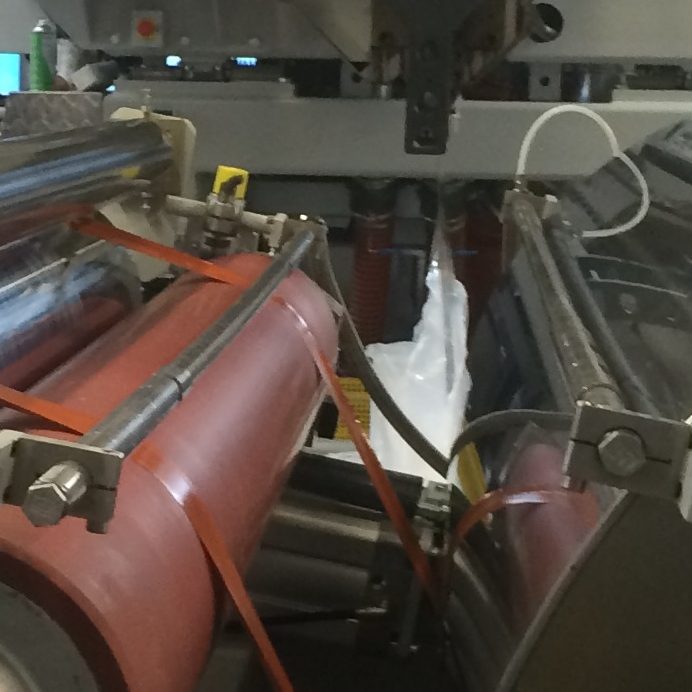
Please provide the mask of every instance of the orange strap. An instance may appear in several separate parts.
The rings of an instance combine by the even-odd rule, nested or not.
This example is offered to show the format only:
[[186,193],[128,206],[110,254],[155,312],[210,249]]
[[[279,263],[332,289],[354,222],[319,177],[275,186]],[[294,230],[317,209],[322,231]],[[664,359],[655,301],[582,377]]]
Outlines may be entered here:
[[[264,666],[276,690],[280,692],[292,692],[293,688],[247,591],[240,573],[228,552],[225,542],[205,504],[192,490],[192,484],[187,482],[187,493],[181,502],[170,489],[171,494],[182,507],[195,532],[222,579],[229,595],[248,632],[255,643]],[[61,426],[71,432],[84,435],[99,422],[88,414],[0,385],[0,402],[16,410],[36,416]],[[166,483],[157,473],[156,465],[151,463],[145,455],[138,455],[135,451],[130,458],[157,477],[168,490]]]
[[[317,341],[302,317],[282,298],[275,296],[271,300],[290,312],[347,426],[375,488],[420,581],[435,606],[441,607],[440,593],[428,559],[421,547],[393,486],[371,447],[351,405],[342,389],[330,360],[319,348]],[[220,575],[233,602],[257,648],[266,670],[276,689],[282,692],[291,692],[293,688],[261,621],[245,587],[241,576],[230,556],[207,508],[197,496],[190,492],[182,506],[187,516]],[[105,223],[84,219],[73,224],[75,229],[87,235],[101,239],[176,265],[209,278],[239,287],[248,288],[249,280],[227,268],[129,233]],[[76,433],[84,433],[94,426],[95,422],[91,417],[51,402],[3,387],[0,391],[0,401],[13,408],[42,417]],[[139,461],[138,462],[156,474],[154,469]]]
[[319,347],[316,339],[301,315],[288,303],[282,300],[280,305],[292,314],[318,369],[322,376],[356,447],[383,506],[399,537],[419,580],[435,607],[441,607],[440,593],[428,559],[420,544],[396,492],[371,446],[352,405],[341,385],[331,362]]
[[[422,585],[435,605],[441,604],[440,595],[429,560],[421,547],[393,486],[371,447],[351,405],[341,387],[331,362],[321,351],[314,336],[300,315],[280,297],[274,295],[271,300],[290,312],[336,404],[382,503],[401,541],[405,551]],[[74,229],[89,236],[105,240],[160,260],[164,260],[198,274],[238,287],[247,288],[251,282],[224,266],[205,261],[188,254],[140,237],[105,223],[98,222],[88,218],[72,224]]]
[[240,287],[248,287],[249,283],[247,278],[234,272],[228,268],[161,244],[119,229],[109,224],[86,219],[72,224],[73,228],[83,234],[106,241],[169,263],[212,279]]
[[570,490],[548,489],[541,487],[529,487],[521,489],[501,489],[488,493],[466,511],[459,521],[455,530],[454,539],[452,550],[468,536],[471,530],[488,516],[509,506],[520,505],[537,505],[558,502],[574,497],[575,492]]
[[87,414],[41,398],[11,388],[0,384],[0,404],[4,404],[11,409],[39,417],[45,420],[56,424],[68,431],[78,434],[83,434],[96,425],[98,420]]
[[[421,547],[393,486],[373,450],[327,356],[322,352],[308,325],[292,306],[275,295],[272,300],[292,315],[347,427],[382,503],[399,536],[418,578],[435,606],[441,606],[440,593],[428,559]],[[292,692],[293,688],[252,602],[237,568],[227,551],[223,539],[209,511],[199,497],[190,491],[181,504],[207,553],[218,571],[246,629],[252,638],[274,687],[281,692]],[[242,287],[248,287],[248,280],[226,268],[131,234],[106,224],[88,221],[75,224],[77,230],[168,262],[215,280]],[[502,489],[487,494],[466,512],[456,527],[452,549],[466,538],[471,530],[489,515],[511,505],[542,504],[564,500],[573,495],[573,491],[538,488],[526,488],[519,490]],[[41,417],[76,433],[84,434],[97,423],[90,415],[0,385],[0,402],[14,409]],[[135,461],[156,475],[155,467],[134,455]]]
[[214,520],[206,506],[197,495],[191,494],[186,500],[184,507],[185,511],[204,547],[219,573],[240,617],[248,633],[254,642],[263,665],[276,690],[280,692],[293,692],[293,686],[282,664],[246,589],[243,579],[228,551],[224,540]]

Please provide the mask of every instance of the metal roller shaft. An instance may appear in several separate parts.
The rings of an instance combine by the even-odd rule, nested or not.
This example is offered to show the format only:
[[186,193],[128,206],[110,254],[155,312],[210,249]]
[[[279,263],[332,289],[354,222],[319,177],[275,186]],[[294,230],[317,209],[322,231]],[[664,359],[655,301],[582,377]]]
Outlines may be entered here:
[[29,387],[99,336],[140,303],[139,286],[133,269],[122,252],[109,247],[103,242],[86,242],[76,234],[55,227],[0,248],[0,384],[20,389]]
[[0,141],[0,232],[7,237],[41,223],[62,220],[137,187],[136,179],[152,179],[167,169],[171,162],[171,149],[164,141],[161,130],[152,122],[138,120],[134,121],[108,123],[103,126],[37,136],[13,138]]
[[177,359],[161,370],[137,390],[99,425],[83,437],[82,442],[89,445],[116,450],[129,454],[175,405],[205,369],[240,331],[269,298],[286,276],[298,266],[312,243],[314,236],[308,231],[304,231],[293,238],[270,266],[250,288],[243,293],[218,321],[185,349]]

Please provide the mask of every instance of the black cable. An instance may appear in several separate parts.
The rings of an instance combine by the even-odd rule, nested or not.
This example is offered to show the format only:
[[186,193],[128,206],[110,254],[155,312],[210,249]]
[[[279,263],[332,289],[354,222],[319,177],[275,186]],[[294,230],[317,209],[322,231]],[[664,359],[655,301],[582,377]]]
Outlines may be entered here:
[[445,458],[410,421],[389,394],[372,367],[347,309],[331,265],[326,234],[319,235],[318,251],[311,258],[317,261],[313,269],[319,284],[331,297],[343,307],[343,349],[348,362],[362,381],[372,400],[390,424],[416,453],[432,468],[445,477],[450,463],[464,447],[485,437],[504,432],[509,428],[534,423],[547,429],[566,429],[570,427],[573,417],[572,413],[553,412],[528,409],[517,409],[492,413],[475,420],[464,429],[453,444],[449,459]]
[[[341,622],[350,620],[369,621],[383,619],[388,616],[388,611],[384,609],[375,607],[369,608],[360,608],[328,610],[311,611],[261,617],[262,624],[267,627],[276,626],[286,626],[330,622]],[[239,621],[233,620],[226,625],[230,629],[244,629],[244,625]]]
[[478,442],[482,438],[506,432],[510,428],[520,427],[532,423],[544,428],[556,430],[568,429],[571,425],[574,414],[554,411],[546,411],[530,409],[512,409],[510,410],[493,412],[473,420],[459,435],[453,445],[450,454],[450,459],[454,459],[467,445]]
[[348,363],[362,382],[370,397],[384,417],[403,439],[431,468],[445,478],[448,470],[448,460],[418,429],[409,419],[392,398],[372,367],[351,317],[347,309],[331,265],[326,235],[322,234],[317,255],[316,277],[322,288],[344,308],[342,323],[343,351]]

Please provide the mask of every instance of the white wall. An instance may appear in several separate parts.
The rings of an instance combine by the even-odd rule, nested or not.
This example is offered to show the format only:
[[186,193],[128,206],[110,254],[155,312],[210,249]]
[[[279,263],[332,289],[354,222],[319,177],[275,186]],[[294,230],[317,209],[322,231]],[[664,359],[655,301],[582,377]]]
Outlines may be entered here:
[[36,0],[0,0],[0,52],[29,52],[29,43],[30,33],[37,21],[43,14]]

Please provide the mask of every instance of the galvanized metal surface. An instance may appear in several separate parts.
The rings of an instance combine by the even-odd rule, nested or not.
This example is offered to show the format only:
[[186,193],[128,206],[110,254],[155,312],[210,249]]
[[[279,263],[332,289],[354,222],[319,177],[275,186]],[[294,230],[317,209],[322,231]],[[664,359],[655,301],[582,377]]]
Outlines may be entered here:
[[637,493],[673,501],[678,498],[687,454],[690,446],[690,427],[684,422],[627,411],[616,411],[582,405],[578,405],[572,430],[565,466],[566,473],[578,480],[592,482],[609,487],[620,488]]
[[51,526],[57,524],[74,504],[86,493],[88,486],[88,476],[84,469],[73,461],[69,460],[55,465],[36,479],[29,488],[23,506],[24,513],[35,526]]
[[10,504],[21,506],[25,514],[35,526],[47,526],[57,524],[65,515],[86,518],[88,530],[95,533],[104,533],[113,514],[118,483],[124,454],[117,452],[90,447],[73,442],[19,433],[12,430],[3,430],[1,467],[5,469],[4,475],[10,481],[5,500]]
[[0,132],[4,138],[42,134],[50,132],[63,132],[85,127],[96,127],[103,123],[102,105],[104,96],[99,92],[46,92],[26,91],[12,94],[6,101],[6,111]]

